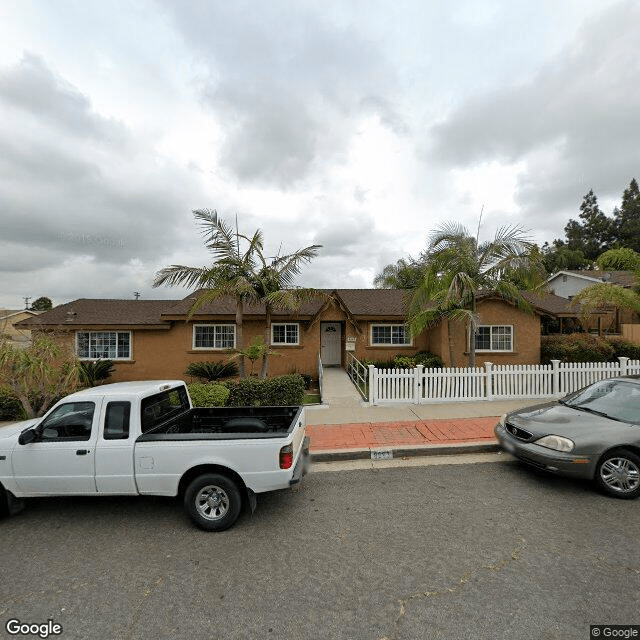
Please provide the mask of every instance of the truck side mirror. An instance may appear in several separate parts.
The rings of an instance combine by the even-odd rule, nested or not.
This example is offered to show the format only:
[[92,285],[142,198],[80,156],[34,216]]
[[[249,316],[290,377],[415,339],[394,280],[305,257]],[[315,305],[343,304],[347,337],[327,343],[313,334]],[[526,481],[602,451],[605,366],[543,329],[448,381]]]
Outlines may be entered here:
[[37,438],[37,431],[33,428],[28,428],[19,435],[18,442],[21,446],[27,444],[34,442]]

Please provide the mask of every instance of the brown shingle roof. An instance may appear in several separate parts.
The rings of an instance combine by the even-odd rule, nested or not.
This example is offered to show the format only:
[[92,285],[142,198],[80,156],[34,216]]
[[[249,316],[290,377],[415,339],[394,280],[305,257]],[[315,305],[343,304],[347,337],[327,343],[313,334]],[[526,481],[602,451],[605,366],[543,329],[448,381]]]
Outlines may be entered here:
[[34,328],[40,326],[77,325],[110,325],[114,326],[143,325],[158,325],[167,324],[160,317],[161,312],[176,302],[172,300],[127,300],[105,299],[81,299],[58,306],[53,309],[38,316],[21,321],[19,325],[28,328]]

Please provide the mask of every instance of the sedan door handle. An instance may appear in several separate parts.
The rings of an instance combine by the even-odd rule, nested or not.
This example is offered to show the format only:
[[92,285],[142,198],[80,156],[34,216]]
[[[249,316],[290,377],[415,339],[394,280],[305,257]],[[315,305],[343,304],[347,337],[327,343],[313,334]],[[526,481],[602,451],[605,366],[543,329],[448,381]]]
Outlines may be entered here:
[[86,455],[88,452],[88,450],[84,449],[80,449],[76,451],[76,455]]

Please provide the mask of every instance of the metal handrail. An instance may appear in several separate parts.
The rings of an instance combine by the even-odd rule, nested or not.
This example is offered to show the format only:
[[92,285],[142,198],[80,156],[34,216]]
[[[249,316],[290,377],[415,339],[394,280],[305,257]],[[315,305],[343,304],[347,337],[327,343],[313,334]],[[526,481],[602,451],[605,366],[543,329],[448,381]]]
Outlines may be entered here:
[[351,353],[347,353],[347,373],[364,400],[368,400],[369,374],[369,369],[363,364]]

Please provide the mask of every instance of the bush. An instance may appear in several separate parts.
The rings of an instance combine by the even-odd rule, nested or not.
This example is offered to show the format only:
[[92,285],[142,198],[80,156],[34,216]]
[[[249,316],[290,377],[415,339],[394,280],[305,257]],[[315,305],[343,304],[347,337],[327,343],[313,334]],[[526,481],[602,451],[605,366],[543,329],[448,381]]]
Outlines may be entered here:
[[221,379],[233,377],[239,374],[237,366],[234,362],[191,362],[188,367],[185,374],[194,377],[203,379],[210,382]]
[[301,405],[304,400],[304,378],[299,374],[291,374],[265,379],[253,378],[247,378],[234,381],[228,381],[224,383],[231,393],[227,402],[227,406],[278,406]]
[[222,384],[200,383],[194,383],[186,385],[194,407],[216,407],[225,406],[230,394],[229,389]]
[[614,348],[604,339],[585,333],[576,333],[568,335],[558,335],[543,337],[541,341],[541,363],[546,364],[555,359],[565,362],[606,362],[614,359]]
[[99,360],[93,361],[80,361],[79,368],[79,377],[81,384],[91,387],[96,386],[100,382],[108,378],[115,369],[113,362],[110,360]]
[[632,343],[621,338],[608,338],[607,341],[614,350],[613,359],[617,359],[619,357],[627,357],[632,360],[640,360],[640,345]]
[[0,420],[7,421],[22,420],[27,418],[19,399],[9,390],[4,388],[0,388]]

